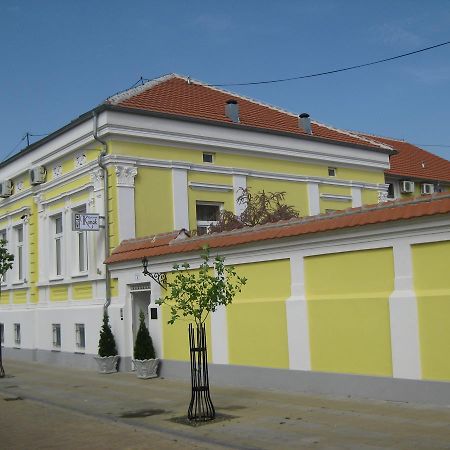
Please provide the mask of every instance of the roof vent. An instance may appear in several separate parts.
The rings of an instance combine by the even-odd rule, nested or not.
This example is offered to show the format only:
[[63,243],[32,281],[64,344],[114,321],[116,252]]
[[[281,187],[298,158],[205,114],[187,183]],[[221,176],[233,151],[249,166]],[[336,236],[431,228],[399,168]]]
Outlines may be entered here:
[[226,101],[225,110],[225,115],[235,123],[239,123],[240,122],[239,113],[239,106],[237,101],[233,99]]
[[299,127],[307,134],[312,135],[312,132],[310,115],[306,113],[303,113],[299,115]]

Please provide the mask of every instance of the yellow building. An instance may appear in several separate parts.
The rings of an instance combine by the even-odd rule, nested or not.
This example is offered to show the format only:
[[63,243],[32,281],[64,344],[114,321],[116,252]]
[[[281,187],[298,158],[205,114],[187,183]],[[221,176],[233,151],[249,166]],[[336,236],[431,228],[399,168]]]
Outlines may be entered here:
[[[223,208],[239,214],[244,206],[236,202],[241,188],[286,192],[286,202],[294,206],[304,217],[376,203],[388,193],[384,175],[389,168],[389,158],[396,152],[391,146],[376,139],[327,126],[310,119],[307,114],[298,115],[176,75],[168,75],[113,96],[99,106],[0,164],[0,231],[16,259],[2,286],[0,324],[6,353],[12,356],[91,366],[91,355],[96,354],[103,306],[107,305],[124,367],[129,367],[138,312],[141,308],[153,314],[149,305],[151,284],[134,270],[120,279],[118,273],[108,278],[104,263],[105,257],[124,240],[183,229],[205,231]],[[265,318],[278,317],[275,327],[282,327],[280,316],[288,289],[288,270],[276,281],[284,284],[261,287],[267,295],[266,309],[260,308]],[[244,341],[230,333],[230,362],[238,364],[259,364],[259,360],[247,360],[238,347],[250,349],[258,337]],[[99,214],[101,225],[98,231],[72,231],[75,214]],[[240,311],[250,307],[251,301],[244,299],[229,311],[239,322]],[[286,367],[290,356],[285,349],[269,367]],[[389,366],[377,362],[372,374],[388,374]],[[286,262],[272,261],[265,271],[290,267]],[[382,252],[377,256],[382,264],[389,264],[389,257]],[[270,306],[274,297],[279,299],[277,316]],[[282,331],[273,345],[278,347],[286,336]],[[161,350],[163,335],[154,337]],[[327,365],[319,361],[316,369],[321,370]],[[389,285],[376,287],[389,290]],[[386,354],[378,357],[385,362]]]

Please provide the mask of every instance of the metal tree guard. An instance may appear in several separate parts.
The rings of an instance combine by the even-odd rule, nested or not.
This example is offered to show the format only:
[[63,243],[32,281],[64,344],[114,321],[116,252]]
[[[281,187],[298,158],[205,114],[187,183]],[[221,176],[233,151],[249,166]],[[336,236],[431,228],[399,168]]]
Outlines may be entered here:
[[195,421],[206,421],[215,419],[215,410],[210,396],[209,385],[208,365],[207,358],[207,347],[205,325],[203,324],[194,331],[192,324],[189,324],[190,359],[191,367],[191,384],[192,388],[191,399],[188,411],[188,419]]

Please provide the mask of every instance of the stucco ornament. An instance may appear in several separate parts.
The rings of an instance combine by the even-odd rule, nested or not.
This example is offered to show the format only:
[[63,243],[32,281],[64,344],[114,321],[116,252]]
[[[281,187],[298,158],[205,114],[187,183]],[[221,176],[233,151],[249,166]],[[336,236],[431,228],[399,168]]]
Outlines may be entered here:
[[384,191],[378,191],[378,203],[383,203],[388,201],[388,192],[383,190]]
[[134,180],[137,174],[137,168],[133,166],[118,165],[115,166],[115,170],[117,178],[117,186],[134,187]]

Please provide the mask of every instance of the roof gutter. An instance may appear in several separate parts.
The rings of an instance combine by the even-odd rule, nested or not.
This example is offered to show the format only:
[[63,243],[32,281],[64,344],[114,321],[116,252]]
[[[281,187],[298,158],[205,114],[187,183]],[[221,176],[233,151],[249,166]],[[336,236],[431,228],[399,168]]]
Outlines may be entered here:
[[[104,216],[105,244],[105,261],[109,256],[110,241],[109,236],[109,224],[108,201],[108,195],[109,187],[107,167],[102,159],[108,154],[108,143],[98,137],[98,110],[94,109],[92,112],[93,122],[93,138],[101,144],[102,148],[98,157],[98,166],[102,169],[104,182],[103,185]],[[111,278],[108,265],[105,265],[105,283],[106,297],[104,307],[105,313],[111,302]]]

